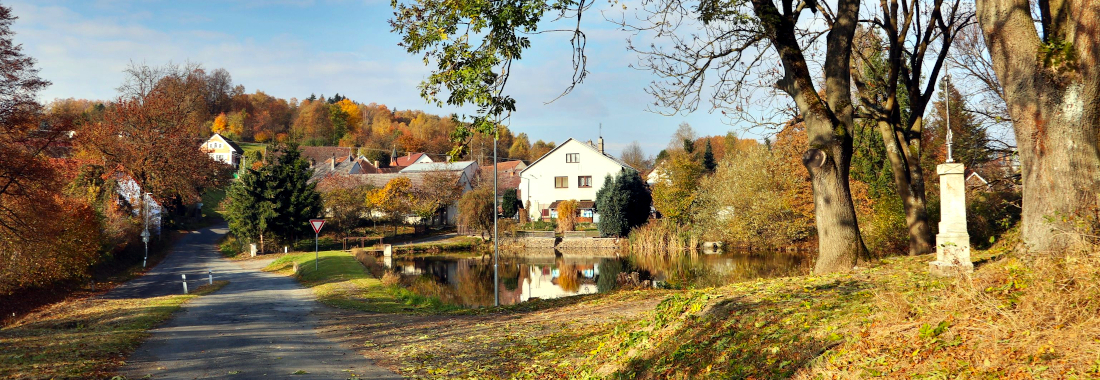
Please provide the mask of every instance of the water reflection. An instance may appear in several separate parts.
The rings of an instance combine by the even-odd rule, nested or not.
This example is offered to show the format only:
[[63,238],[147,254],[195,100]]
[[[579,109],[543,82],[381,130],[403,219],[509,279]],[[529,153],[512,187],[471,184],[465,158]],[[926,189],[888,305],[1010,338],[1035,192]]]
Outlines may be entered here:
[[[800,255],[770,253],[729,253],[717,255],[701,255],[671,259],[619,258],[551,255],[547,254],[502,256],[499,263],[500,299],[502,304],[509,305],[536,299],[548,299],[610,291],[622,287],[670,286],[678,288],[716,286],[764,277],[790,276],[808,273],[810,262]],[[463,258],[443,256],[392,259],[392,269],[404,275],[411,290],[420,294],[439,298],[444,302],[468,306],[488,306],[493,304],[492,260],[490,256]]]

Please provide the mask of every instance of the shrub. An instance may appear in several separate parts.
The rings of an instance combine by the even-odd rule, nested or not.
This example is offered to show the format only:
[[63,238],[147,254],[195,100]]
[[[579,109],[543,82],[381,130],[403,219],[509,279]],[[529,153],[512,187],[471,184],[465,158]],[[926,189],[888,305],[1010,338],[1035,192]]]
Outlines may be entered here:
[[694,218],[707,240],[718,240],[746,246],[781,246],[808,240],[814,232],[814,220],[812,214],[808,215],[793,206],[801,195],[800,176],[780,170],[782,163],[770,150],[762,146],[747,147],[734,155],[725,157],[713,175],[702,179],[700,184]]
[[557,208],[558,231],[561,232],[575,230],[575,226],[578,212],[578,201],[574,200],[569,200],[560,202]]
[[386,271],[381,280],[381,281],[384,286],[393,286],[401,284],[401,275],[394,272]]

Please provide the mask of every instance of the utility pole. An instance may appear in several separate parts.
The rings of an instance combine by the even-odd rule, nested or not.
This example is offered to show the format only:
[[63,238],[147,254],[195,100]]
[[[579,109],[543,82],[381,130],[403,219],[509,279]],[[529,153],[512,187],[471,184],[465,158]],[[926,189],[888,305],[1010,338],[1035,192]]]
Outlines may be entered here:
[[493,234],[494,256],[493,264],[494,274],[494,292],[495,306],[500,306],[499,293],[498,261],[499,251],[498,228],[498,179],[497,156],[498,127],[494,126],[493,163]]

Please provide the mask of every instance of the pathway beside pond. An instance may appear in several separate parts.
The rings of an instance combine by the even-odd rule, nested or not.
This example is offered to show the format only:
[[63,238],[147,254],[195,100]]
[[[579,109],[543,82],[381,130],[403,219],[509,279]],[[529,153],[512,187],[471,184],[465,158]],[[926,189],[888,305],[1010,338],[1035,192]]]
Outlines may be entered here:
[[317,335],[318,318],[315,313],[328,308],[318,303],[310,291],[302,288],[291,278],[259,271],[268,261],[246,261],[236,264],[219,257],[215,243],[227,231],[224,225],[201,230],[194,238],[183,241],[173,253],[143,281],[117,289],[109,297],[140,297],[167,292],[183,292],[179,274],[193,275],[204,282],[206,270],[213,269],[217,280],[229,280],[229,284],[216,293],[199,298],[187,304],[167,323],[151,331],[151,337],[134,352],[121,372],[129,378],[192,379],[235,375],[245,378],[331,379],[335,378],[400,379],[395,373],[375,365],[369,360],[334,341]]

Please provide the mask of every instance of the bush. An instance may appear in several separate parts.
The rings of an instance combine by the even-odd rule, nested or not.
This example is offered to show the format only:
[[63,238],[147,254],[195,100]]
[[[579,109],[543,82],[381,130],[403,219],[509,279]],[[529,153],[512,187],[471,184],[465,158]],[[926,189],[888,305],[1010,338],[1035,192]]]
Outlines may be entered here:
[[386,271],[381,280],[381,281],[384,286],[393,286],[401,284],[401,275],[390,271]]
[[783,246],[808,240],[815,231],[813,215],[793,206],[802,196],[800,185],[801,178],[793,173],[786,173],[781,169],[783,162],[764,146],[752,146],[722,160],[716,172],[711,176],[703,178],[699,186],[700,190],[696,196],[695,220],[708,240],[717,240],[745,246]]

